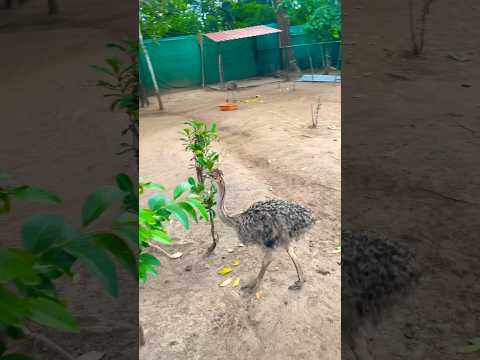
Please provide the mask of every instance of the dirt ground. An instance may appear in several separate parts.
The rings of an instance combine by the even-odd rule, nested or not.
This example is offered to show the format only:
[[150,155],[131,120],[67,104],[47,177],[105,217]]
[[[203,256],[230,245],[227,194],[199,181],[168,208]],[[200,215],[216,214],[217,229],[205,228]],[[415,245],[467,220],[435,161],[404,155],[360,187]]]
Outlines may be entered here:
[[480,283],[477,278],[480,271],[478,239],[479,227],[480,169],[478,165],[480,104],[478,99],[480,54],[477,41],[480,29],[476,24],[480,13],[478,2],[470,0],[458,2],[444,0],[434,1],[428,18],[424,53],[419,59],[404,56],[409,47],[408,2],[360,1],[345,0],[343,4],[345,11],[343,22],[344,39],[342,85],[342,222],[357,230],[366,230],[407,244],[416,254],[423,273],[422,279],[408,298],[400,299],[393,309],[381,322],[376,332],[370,333],[375,359],[478,359],[480,354],[460,354],[458,350],[480,334]]
[[[147,345],[141,349],[141,360],[218,359],[277,359],[340,359],[340,255],[334,251],[340,243],[340,87],[336,84],[301,83],[293,90],[290,83],[264,85],[239,91],[238,99],[257,102],[241,102],[238,111],[220,112],[217,106],[225,101],[225,93],[211,90],[195,90],[175,93],[164,97],[166,111],[159,116],[154,104],[141,113],[141,139],[140,176],[147,180],[161,181],[171,188],[192,175],[187,154],[183,151],[179,133],[184,121],[194,118],[218,124],[220,140],[215,146],[220,153],[220,167],[224,172],[227,188],[226,207],[232,213],[239,213],[256,201],[272,198],[281,198],[297,202],[313,209],[319,221],[303,240],[297,243],[297,254],[306,272],[307,284],[300,292],[292,292],[286,288],[296,280],[295,268],[284,251],[278,252],[262,286],[263,299],[258,300],[253,296],[244,296],[238,288],[217,286],[222,277],[215,270],[237,258],[241,263],[233,272],[244,283],[257,274],[261,263],[261,251],[255,246],[239,247],[235,233],[217,220],[221,240],[212,256],[204,260],[203,255],[210,242],[208,224],[198,224],[187,233],[176,226],[172,229],[176,242],[169,251],[182,251],[183,258],[173,260],[163,257],[158,277],[142,286],[140,292],[140,318],[145,328]],[[322,100],[318,129],[311,129],[310,107],[318,95]]]

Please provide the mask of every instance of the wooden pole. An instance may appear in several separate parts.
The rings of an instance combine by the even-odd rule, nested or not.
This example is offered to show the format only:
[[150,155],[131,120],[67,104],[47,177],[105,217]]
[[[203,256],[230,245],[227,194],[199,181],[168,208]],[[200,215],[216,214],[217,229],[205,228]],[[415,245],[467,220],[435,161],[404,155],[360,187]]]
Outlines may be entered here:
[[221,48],[221,46],[219,43],[218,52],[218,62],[219,76],[221,89],[224,89],[225,86],[224,81],[224,75],[223,60]]
[[336,67],[337,71],[340,71],[341,55],[341,51],[342,45],[343,44],[339,43],[339,48],[337,56],[337,62]]
[[204,54],[203,39],[203,35],[199,32],[197,35],[197,39],[199,46],[200,50],[201,64],[201,70],[202,84],[202,88],[205,88],[205,71]]
[[145,55],[145,57],[147,64],[148,69],[153,83],[157,99],[158,100],[159,110],[163,110],[164,109],[160,94],[159,88],[156,79],[152,64],[147,50],[145,46],[144,45],[143,36],[141,32],[140,25],[139,28],[139,35],[140,45]]
[[312,59],[310,51],[310,45],[307,45],[307,49],[309,60],[311,72],[312,80],[313,81],[314,74],[313,65]]

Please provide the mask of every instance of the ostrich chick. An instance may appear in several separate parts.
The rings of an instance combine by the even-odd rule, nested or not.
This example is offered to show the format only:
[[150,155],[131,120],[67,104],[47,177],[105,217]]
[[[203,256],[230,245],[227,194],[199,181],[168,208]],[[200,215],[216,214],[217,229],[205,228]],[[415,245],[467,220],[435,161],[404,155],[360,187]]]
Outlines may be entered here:
[[262,201],[255,203],[244,212],[234,215],[228,215],[225,210],[224,203],[226,190],[222,172],[216,168],[207,175],[214,180],[217,186],[217,211],[221,220],[228,226],[235,230],[239,239],[242,243],[259,245],[265,253],[260,271],[256,279],[247,285],[242,287],[243,290],[255,291],[259,287],[265,273],[272,260],[273,249],[280,248],[285,249],[294,264],[298,277],[297,281],[288,288],[292,290],[300,290],[306,278],[291,245],[291,239],[296,240],[314,224],[315,220],[311,210],[299,205],[282,200],[274,200]]

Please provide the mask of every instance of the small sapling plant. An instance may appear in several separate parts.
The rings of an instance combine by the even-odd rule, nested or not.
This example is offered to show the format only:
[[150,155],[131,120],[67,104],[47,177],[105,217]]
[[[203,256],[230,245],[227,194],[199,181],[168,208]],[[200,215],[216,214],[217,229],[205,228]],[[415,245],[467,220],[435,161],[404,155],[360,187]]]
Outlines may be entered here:
[[219,238],[218,234],[215,229],[215,225],[214,221],[216,214],[215,210],[216,200],[215,198],[217,190],[214,182],[206,183],[205,172],[210,171],[217,167],[219,159],[219,154],[211,149],[211,145],[213,141],[218,140],[217,128],[215,123],[210,126],[199,120],[192,120],[185,123],[186,127],[180,132],[183,136],[182,140],[185,145],[185,150],[192,153],[192,160],[198,182],[197,186],[192,188],[195,193],[202,197],[202,201],[209,214],[210,227],[212,240],[212,244],[207,251],[207,256],[213,252],[217,245]]
[[137,159],[139,155],[139,83],[138,60],[138,43],[125,38],[120,44],[114,43],[108,43],[105,47],[117,50],[124,59],[117,57],[110,57],[105,59],[105,66],[92,65],[91,68],[107,76],[108,80],[99,80],[96,85],[102,87],[109,91],[103,96],[110,97],[113,99],[110,105],[110,110],[124,112],[128,118],[128,124],[121,134],[124,135],[131,134],[131,142],[123,142],[119,145],[124,148],[119,154],[133,152]]
[[430,12],[431,6],[434,0],[420,0],[422,4],[420,11],[420,15],[417,19],[414,8],[414,0],[408,0],[409,10],[410,39],[411,40],[412,54],[415,56],[419,56],[422,54],[424,46],[425,33],[427,18]]

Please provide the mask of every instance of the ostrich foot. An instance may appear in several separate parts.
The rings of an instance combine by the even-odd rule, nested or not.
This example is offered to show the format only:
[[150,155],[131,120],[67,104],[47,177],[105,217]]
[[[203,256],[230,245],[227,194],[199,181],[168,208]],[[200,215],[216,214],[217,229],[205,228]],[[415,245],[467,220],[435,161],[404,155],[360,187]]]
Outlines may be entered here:
[[302,289],[304,282],[304,281],[297,280],[296,282],[288,287],[289,290],[298,290]]
[[255,281],[253,281],[241,287],[241,290],[245,292],[250,294],[255,292],[257,289],[257,282]]

